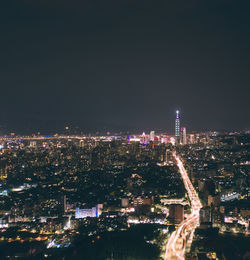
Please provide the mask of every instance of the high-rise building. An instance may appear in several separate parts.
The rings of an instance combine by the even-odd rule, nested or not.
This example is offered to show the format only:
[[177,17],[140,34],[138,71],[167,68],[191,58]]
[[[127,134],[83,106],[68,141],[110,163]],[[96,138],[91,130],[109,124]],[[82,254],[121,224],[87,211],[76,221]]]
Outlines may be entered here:
[[190,134],[189,137],[189,142],[190,144],[194,144],[195,142],[195,138],[194,134]]
[[173,163],[173,158],[172,153],[170,149],[166,149],[165,154],[165,161],[166,165],[169,165]]
[[183,205],[179,204],[171,204],[169,207],[169,217],[170,221],[176,224],[177,224],[181,223],[184,219],[184,209]]
[[187,143],[186,129],[187,128],[183,127],[181,129],[181,141],[183,145],[186,145]]
[[212,222],[211,221],[211,208],[209,207],[205,207],[201,209],[200,212],[200,223]]
[[176,144],[179,144],[180,142],[180,119],[179,112],[177,109],[176,113],[175,126],[175,132]]
[[151,131],[149,137],[150,141],[154,141],[155,133],[155,131]]
[[148,142],[148,135],[144,134],[146,133],[144,131],[143,134],[141,136],[141,143],[143,144],[147,144]]

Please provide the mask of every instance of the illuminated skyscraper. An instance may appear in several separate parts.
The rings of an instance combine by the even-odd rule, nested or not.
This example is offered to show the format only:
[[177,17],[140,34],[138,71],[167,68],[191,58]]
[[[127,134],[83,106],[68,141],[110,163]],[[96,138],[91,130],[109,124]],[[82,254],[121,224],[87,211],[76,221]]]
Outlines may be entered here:
[[155,133],[155,131],[151,131],[149,137],[150,141],[154,141]]
[[180,142],[180,119],[179,112],[177,109],[176,113],[175,126],[175,131],[176,143],[179,144]]
[[148,135],[144,134],[146,133],[144,131],[141,137],[141,143],[143,144],[147,144],[148,142]]
[[186,129],[187,128],[183,127],[181,129],[181,134],[182,140],[181,141],[183,145],[186,145],[187,143]]

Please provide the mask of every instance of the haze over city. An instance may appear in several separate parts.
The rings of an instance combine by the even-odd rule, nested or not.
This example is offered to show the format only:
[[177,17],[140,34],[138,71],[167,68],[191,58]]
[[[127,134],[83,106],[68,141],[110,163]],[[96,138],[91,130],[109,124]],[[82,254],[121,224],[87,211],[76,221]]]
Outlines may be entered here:
[[1,124],[16,132],[29,133],[38,131],[49,132],[58,131],[68,124],[80,127],[84,132],[93,132],[103,128],[118,130],[134,129],[139,130],[155,128],[172,132],[173,126],[171,124],[175,109],[181,109],[187,127],[191,130],[229,130],[250,128],[249,121],[249,59],[250,31],[249,4],[246,0],[239,3],[232,1],[157,1],[69,1],[6,1],[1,4],[0,16],[1,22],[1,57],[0,61],[1,73],[0,81],[1,91],[0,114]]

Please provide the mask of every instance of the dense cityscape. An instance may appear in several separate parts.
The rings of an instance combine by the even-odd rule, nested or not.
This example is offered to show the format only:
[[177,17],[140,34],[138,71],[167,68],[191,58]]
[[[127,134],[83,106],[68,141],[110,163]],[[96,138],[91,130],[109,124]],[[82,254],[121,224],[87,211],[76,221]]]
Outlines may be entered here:
[[30,136],[19,136],[13,133],[1,137],[0,178],[0,253],[2,259],[169,259],[249,259],[249,225],[250,215],[249,200],[250,136],[249,132],[218,132],[188,133],[185,127],[181,127],[180,112],[176,111],[174,136],[153,131],[136,135],[113,135],[93,136],[65,135],[42,136],[38,134]]
[[9,0],[0,2],[0,171],[0,260],[250,260],[250,73],[250,1],[218,0],[201,1],[173,0]]

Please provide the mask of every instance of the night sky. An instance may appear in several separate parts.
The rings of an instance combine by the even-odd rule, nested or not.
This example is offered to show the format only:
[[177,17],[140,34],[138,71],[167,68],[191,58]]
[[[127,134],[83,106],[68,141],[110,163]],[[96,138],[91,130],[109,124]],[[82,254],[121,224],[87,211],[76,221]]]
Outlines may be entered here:
[[153,129],[164,129],[170,133],[174,131],[175,110],[180,109],[182,124],[187,127],[187,131],[195,130],[246,129],[250,128],[249,112],[250,108],[250,1],[172,1],[133,1],[118,0],[112,1],[20,0],[16,1],[8,0],[0,4],[0,30],[1,34],[0,47],[0,86],[1,90],[0,111],[0,125],[4,125],[13,131],[24,132],[41,130],[42,132],[59,131],[67,124],[78,126],[85,131],[96,131],[96,129],[135,129],[139,131]]

